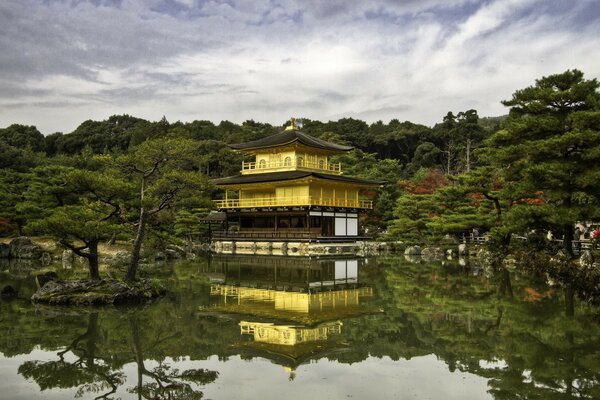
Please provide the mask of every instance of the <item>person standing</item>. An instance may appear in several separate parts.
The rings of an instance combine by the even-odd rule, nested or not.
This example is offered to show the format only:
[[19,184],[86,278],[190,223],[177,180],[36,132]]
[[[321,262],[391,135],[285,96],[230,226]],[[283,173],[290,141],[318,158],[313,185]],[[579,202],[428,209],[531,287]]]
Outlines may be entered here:
[[579,255],[581,252],[581,230],[579,226],[577,226],[574,232],[573,237],[573,245],[574,243],[576,250],[577,248],[577,254]]

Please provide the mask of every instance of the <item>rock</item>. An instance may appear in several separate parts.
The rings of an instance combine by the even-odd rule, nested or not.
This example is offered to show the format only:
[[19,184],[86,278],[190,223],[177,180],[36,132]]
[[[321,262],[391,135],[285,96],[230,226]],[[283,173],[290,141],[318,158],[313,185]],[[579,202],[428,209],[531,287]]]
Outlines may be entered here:
[[406,248],[404,252],[404,255],[419,255],[421,254],[421,250],[420,246],[410,246]]
[[460,243],[458,247],[458,252],[459,256],[463,256],[467,255],[467,245],[464,243]]
[[42,265],[48,265],[52,263],[52,260],[53,258],[51,254],[47,252],[43,252],[41,257],[41,261]]
[[167,259],[181,259],[182,257],[182,256],[178,251],[171,249],[166,249],[165,252]]
[[4,243],[0,243],[0,258],[1,258],[5,259],[10,257],[10,247],[9,245]]
[[17,296],[18,292],[12,286],[8,285],[6,286],[4,286],[0,291],[0,297],[5,298],[13,298]]
[[64,250],[62,254],[62,267],[65,269],[72,269],[74,262],[74,255],[72,251],[70,250]]
[[177,256],[176,256],[172,258],[178,259],[184,257],[186,253],[186,249],[180,246],[174,245],[168,245],[165,251],[166,255],[177,253]]
[[437,247],[426,247],[422,249],[421,254],[424,260],[427,261],[441,260],[444,256],[444,252],[441,248]]
[[42,273],[35,276],[35,279],[38,290],[39,289],[49,282],[52,281],[58,280],[58,275],[54,272],[53,271],[49,271],[49,272]]
[[421,263],[422,259],[420,255],[418,255],[404,254],[404,256],[405,260],[411,263]]
[[580,266],[583,267],[587,268],[592,266],[594,262],[594,258],[591,251],[590,250],[586,250],[581,253],[580,260]]
[[18,237],[9,242],[10,254],[10,258],[21,259],[41,259],[43,252],[40,246],[34,244],[29,238],[25,237]]

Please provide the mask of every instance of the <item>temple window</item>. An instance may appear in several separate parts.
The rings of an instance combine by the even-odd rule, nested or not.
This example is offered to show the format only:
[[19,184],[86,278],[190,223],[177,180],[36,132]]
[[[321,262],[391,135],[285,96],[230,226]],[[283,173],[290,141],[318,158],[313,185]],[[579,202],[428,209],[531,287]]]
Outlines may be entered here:
[[259,168],[266,168],[266,161],[263,159],[262,158],[259,162]]
[[285,156],[284,162],[284,166],[287,167],[291,166],[291,157],[287,156],[286,158]]

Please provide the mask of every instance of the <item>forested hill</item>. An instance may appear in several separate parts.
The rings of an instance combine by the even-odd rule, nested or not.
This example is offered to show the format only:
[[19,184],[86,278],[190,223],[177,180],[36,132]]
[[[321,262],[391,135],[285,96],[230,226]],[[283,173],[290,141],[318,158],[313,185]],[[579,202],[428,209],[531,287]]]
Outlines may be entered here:
[[[153,122],[127,115],[114,115],[103,121],[86,120],[72,132],[64,134],[59,132],[44,136],[35,127],[14,124],[0,130],[0,167],[23,170],[32,165],[34,152],[36,157],[73,156],[85,151],[95,154],[122,153],[148,139],[163,137],[186,138],[202,142],[207,160],[214,156],[213,168],[205,170],[210,176],[222,176],[223,171],[229,170],[220,156],[226,144],[245,142],[276,133],[286,125],[287,121],[278,126],[248,120],[239,125],[225,120],[216,125],[209,121],[198,120],[186,123],[180,122],[169,123],[165,118]],[[477,118],[477,114],[473,109],[465,113],[449,114],[433,127],[429,127],[407,121],[401,122],[395,119],[386,124],[381,121],[371,124],[352,118],[344,118],[337,121],[325,122],[303,119],[303,132],[333,142],[352,145],[361,152],[374,154],[376,158],[398,160],[400,167],[406,172],[401,176],[408,177],[422,166],[428,167],[437,166],[454,173],[462,170],[465,166],[459,155],[464,149],[464,134],[475,132],[471,145],[476,146],[484,138],[495,131],[506,117]],[[451,159],[448,164],[448,152]]]

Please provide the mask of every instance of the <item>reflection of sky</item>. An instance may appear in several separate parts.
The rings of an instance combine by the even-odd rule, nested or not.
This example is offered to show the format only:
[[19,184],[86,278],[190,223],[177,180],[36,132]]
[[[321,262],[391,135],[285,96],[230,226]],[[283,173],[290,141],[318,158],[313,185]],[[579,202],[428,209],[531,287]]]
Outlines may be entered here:
[[342,364],[324,359],[298,367],[295,379],[290,382],[286,371],[280,366],[263,359],[250,362],[235,357],[226,362],[219,362],[215,356],[206,363],[202,363],[202,367],[218,370],[220,374],[216,382],[206,387],[204,391],[206,398],[222,399],[303,399],[344,399],[348,398],[361,399],[460,399],[464,400],[493,398],[487,393],[487,380],[474,375],[457,371],[453,373],[449,372],[446,364],[432,356],[427,356],[404,360],[394,361],[386,357],[381,359],[370,357],[361,362],[352,364]]
[[[48,361],[54,361],[59,360],[55,352],[49,352],[35,349],[29,354],[7,358],[0,352],[0,398],[3,400],[21,400],[42,399],[46,400],[59,399],[69,399],[74,398],[77,388],[67,389],[66,390],[56,389],[49,391],[40,392],[38,385],[34,381],[28,382],[22,375],[18,374],[18,369],[24,362],[33,360]],[[66,361],[74,361],[68,354],[64,357]]]
[[[303,399],[367,399],[447,399],[476,400],[492,398],[487,392],[487,380],[475,375],[458,371],[450,372],[446,364],[431,355],[407,360],[394,361],[387,357],[381,359],[370,357],[359,363],[343,364],[323,359],[299,366],[294,380],[290,382],[288,370],[265,359],[256,358],[251,361],[243,360],[239,357],[232,357],[227,361],[220,361],[216,356],[204,361],[185,360],[174,363],[171,358],[165,361],[181,371],[193,368],[202,368],[219,371],[219,376],[215,382],[201,389],[207,399]],[[76,389],[40,391],[36,383],[26,381],[17,372],[19,366],[27,360],[57,360],[56,353],[36,350],[30,354],[7,358],[0,355],[0,397],[6,400],[37,399],[65,399],[74,397]],[[136,395],[126,392],[136,384],[136,364],[130,363],[122,368],[128,377],[127,382],[119,388],[116,396],[123,399],[136,398]],[[157,366],[156,362],[146,361],[147,369]],[[99,394],[87,393],[82,398],[92,398]]]

